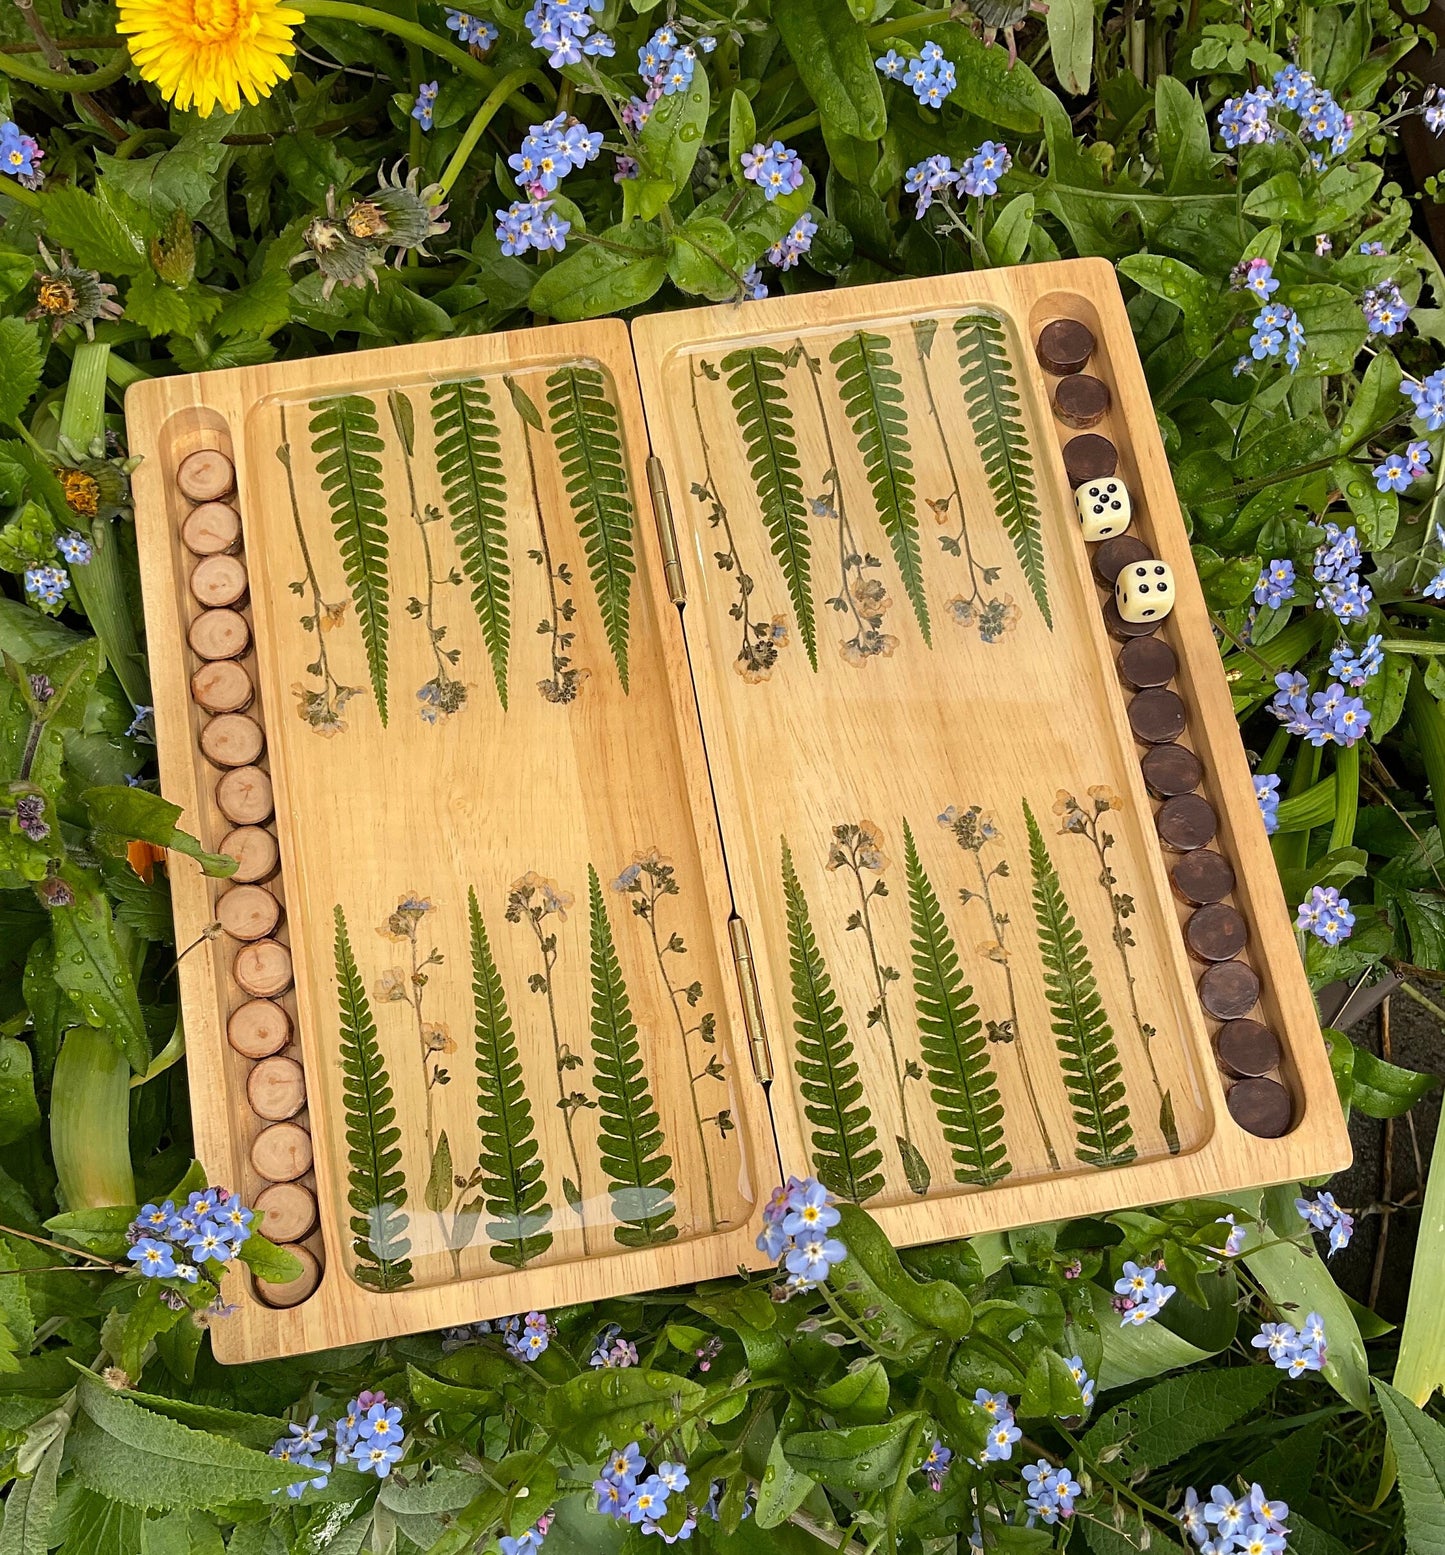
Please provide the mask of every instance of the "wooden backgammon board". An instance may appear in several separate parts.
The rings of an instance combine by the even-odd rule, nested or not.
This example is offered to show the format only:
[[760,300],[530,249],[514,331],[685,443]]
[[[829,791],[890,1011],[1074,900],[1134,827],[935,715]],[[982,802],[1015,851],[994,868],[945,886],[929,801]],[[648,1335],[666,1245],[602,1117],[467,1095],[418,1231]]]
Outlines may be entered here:
[[[896,1245],[1326,1173],[1350,1150],[1125,311],[1109,266],[1077,261],[327,357],[138,384],[127,402],[163,790],[206,844],[241,860],[230,882],[171,860],[179,944],[208,938],[180,962],[198,1155],[303,1257],[301,1280],[232,1289],[240,1311],[213,1333],[222,1360],[273,1356],[721,1275],[752,1265],[761,1205],[780,1176],[810,1171],[874,1212]],[[1152,617],[1105,585],[1174,575]]]

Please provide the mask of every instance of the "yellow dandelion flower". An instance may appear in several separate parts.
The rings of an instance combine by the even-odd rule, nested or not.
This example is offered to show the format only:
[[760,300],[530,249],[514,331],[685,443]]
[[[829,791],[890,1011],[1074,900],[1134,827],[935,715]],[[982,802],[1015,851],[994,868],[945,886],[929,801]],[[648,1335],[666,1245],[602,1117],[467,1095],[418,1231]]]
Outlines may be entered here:
[[292,74],[286,59],[294,54],[293,29],[304,21],[303,13],[273,0],[119,0],[118,32],[130,37],[130,55],[142,77],[158,85],[164,97],[181,110],[192,108],[204,118],[217,108],[238,111],[243,96],[253,105],[268,96],[277,83]]

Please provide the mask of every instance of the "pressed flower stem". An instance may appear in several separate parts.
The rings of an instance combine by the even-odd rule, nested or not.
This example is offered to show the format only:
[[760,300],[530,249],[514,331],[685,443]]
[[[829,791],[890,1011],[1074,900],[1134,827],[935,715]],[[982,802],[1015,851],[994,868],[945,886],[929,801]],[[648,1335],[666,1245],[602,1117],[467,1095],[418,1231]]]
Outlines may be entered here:
[[[560,642],[563,620],[556,587],[556,578],[537,479],[535,457],[531,441],[531,423],[519,411],[522,427],[529,482],[538,529],[540,553],[547,581],[550,608],[548,620],[551,636],[551,654],[552,684],[559,694],[554,700],[563,700],[560,696],[566,671],[565,656]],[[510,389],[512,381],[509,377],[507,382]]]
[[[857,557],[860,579],[862,575],[861,557],[847,517],[845,500],[836,452],[821,390],[821,361],[809,354],[800,338],[796,344],[801,358],[808,369],[828,454],[832,501],[838,523],[838,535],[840,574],[840,597],[846,604],[856,624],[855,642],[860,642],[870,629],[849,586],[850,558]],[[905,1135],[907,1134],[905,1106]]]
[[323,680],[323,691],[328,711],[339,717],[340,709],[336,701],[342,687],[330,670],[324,634],[324,618],[328,609],[321,596],[318,580],[302,520],[292,464],[289,439],[286,427],[286,410],[284,404],[279,408],[282,441],[276,455],[285,469],[295,531],[305,570],[305,581],[311,596],[313,625],[317,639],[317,665]]
[[443,194],[449,194],[489,125],[497,113],[515,91],[528,81],[535,78],[536,72],[527,68],[513,71],[504,77],[484,100],[474,115],[439,180]]
[[689,1077],[689,1092],[705,1177],[705,1186],[709,1217],[712,1229],[717,1230],[720,1224],[716,1204],[712,1165],[696,1088],[698,1080],[704,1076],[693,1074],[689,1042],[690,1031],[677,1001],[687,991],[674,985],[665,960],[664,947],[658,936],[657,905],[662,894],[654,878],[646,900],[648,905],[647,922],[660,974],[667,990],[678,1028],[685,1066]]
[[966,601],[971,605],[981,602],[983,597],[978,575],[979,571],[970,544],[966,512],[952,450],[939,414],[929,371],[932,350],[925,349],[924,335],[915,323],[914,336],[920,370],[924,384],[928,408],[942,448],[951,483],[960,526],[958,535],[953,537],[955,543],[961,546],[969,573],[970,591]]
[[1011,1029],[1018,1054],[1020,1069],[1031,1110],[1040,1133],[1051,1169],[1058,1172],[1060,1164],[1041,1108],[1020,1027],[1015,983],[1005,944],[1006,926],[997,913],[991,891],[992,870],[986,870],[982,862],[981,847],[972,850],[980,882],[980,893],[989,917],[991,930],[1004,956],[1002,963],[1005,977]]
[[1106,857],[1108,844],[1099,833],[1099,815],[1084,820],[1080,829],[1094,847],[1099,864],[1099,882],[1109,901],[1113,922],[1113,937],[1126,981],[1133,1021],[1142,1046],[1153,1083],[1161,1101],[1165,1098],[1165,1092],[1151,1052],[1151,1039],[1143,1023],[1137,1000],[1136,982],[1131,965],[1124,936],[1124,922],[1113,887],[1115,883]]
[[698,367],[695,360],[690,366],[691,406],[702,453],[704,476],[704,490],[708,499],[713,502],[719,523],[727,540],[726,569],[735,577],[738,588],[738,609],[741,620],[741,648],[736,663],[748,665],[752,636],[750,605],[753,580],[743,567],[734,533],[711,468],[710,449],[700,411],[697,390]]
[[543,963],[543,985],[546,998],[558,1080],[559,1107],[563,1114],[569,1152],[574,1168],[578,1199],[573,1208],[579,1220],[584,1254],[590,1251],[582,1175],[573,1124],[575,1109],[568,1106],[566,1080],[553,984],[553,973],[557,958],[555,935],[551,936],[553,943],[550,950],[541,927],[541,911],[527,908],[524,913],[536,936]]
[[[303,0],[298,7],[308,17],[350,22],[395,36],[437,56],[490,89],[496,84],[496,74],[467,51],[433,33],[418,23],[373,7],[351,3],[347,0]],[[555,101],[556,89],[539,70],[530,69],[525,72],[526,82],[540,86],[548,103]],[[530,114],[536,112],[537,105],[514,90],[515,104],[518,110]]]
[[447,662],[439,647],[439,634],[435,622],[435,596],[437,584],[448,580],[435,577],[433,556],[428,533],[428,522],[418,501],[414,477],[412,452],[397,411],[396,402],[392,401],[393,416],[401,441],[402,458],[407,484],[411,515],[418,529],[422,547],[427,583],[426,601],[423,615],[430,648],[433,655],[438,686],[444,686],[452,681]]

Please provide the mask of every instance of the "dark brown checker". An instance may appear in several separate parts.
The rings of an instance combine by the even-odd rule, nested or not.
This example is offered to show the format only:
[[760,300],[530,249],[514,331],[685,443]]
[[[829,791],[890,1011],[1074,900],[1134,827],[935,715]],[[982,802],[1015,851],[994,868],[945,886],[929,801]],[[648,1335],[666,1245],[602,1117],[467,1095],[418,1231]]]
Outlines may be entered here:
[[1060,319],[1051,322],[1043,328],[1038,338],[1036,348],[1039,361],[1046,371],[1057,376],[1065,376],[1080,372],[1095,350],[1096,342],[1093,333],[1080,321],[1069,319]]
[[1165,686],[1177,674],[1178,662],[1175,653],[1166,641],[1157,637],[1142,637],[1129,640],[1121,650],[1116,661],[1121,678],[1131,687],[1141,690]]
[[1111,406],[1111,396],[1107,385],[1091,375],[1081,373],[1061,379],[1055,391],[1053,402],[1055,415],[1064,424],[1072,428],[1083,429],[1097,425],[1107,414]]
[[1116,602],[1111,595],[1104,607],[1104,617],[1106,626],[1111,635],[1121,640],[1146,636],[1150,635],[1157,631],[1162,623],[1160,619],[1138,622],[1127,622],[1120,616]]
[[1175,892],[1185,901],[1196,906],[1204,906],[1220,901],[1233,890],[1236,878],[1233,867],[1224,856],[1205,846],[1187,853],[1172,866],[1170,873]]
[[1155,798],[1164,799],[1191,792],[1198,788],[1203,778],[1203,767],[1197,755],[1186,746],[1171,743],[1157,746],[1149,750],[1142,759],[1141,768],[1147,786]]
[[1166,688],[1154,688],[1138,693],[1129,703],[1128,718],[1136,738],[1142,743],[1156,745],[1172,742],[1183,732],[1186,724],[1186,713],[1183,701],[1175,692]]
[[1198,984],[1198,994],[1205,1011],[1216,1019],[1226,1021],[1247,1016],[1259,1000],[1260,980],[1248,963],[1236,960],[1211,965],[1202,975]]
[[1229,1111],[1236,1122],[1249,1133],[1262,1138],[1280,1137],[1289,1131],[1293,1116],[1293,1105],[1288,1091],[1275,1081],[1263,1078],[1250,1078],[1237,1081],[1230,1089],[1227,1099]]
[[1076,487],[1092,480],[1104,479],[1115,475],[1118,464],[1118,454],[1114,444],[1107,438],[1097,433],[1087,432],[1071,438],[1065,445],[1063,451],[1066,471],[1071,486]]
[[1124,534],[1104,541],[1095,547],[1092,554],[1093,571],[1102,586],[1112,591],[1120,571],[1129,564],[1148,559],[1152,553],[1147,545],[1135,536]]
[[1243,950],[1248,940],[1248,929],[1242,916],[1234,907],[1221,902],[1202,907],[1192,914],[1185,927],[1185,938],[1188,949],[1199,960],[1211,963],[1230,961]]
[[1276,1035],[1258,1020],[1237,1019],[1228,1022],[1219,1029],[1214,1042],[1217,1061],[1227,1073],[1237,1078],[1257,1078],[1276,1068],[1282,1057],[1281,1045]]
[[1189,793],[1167,798],[1156,815],[1156,826],[1161,842],[1172,851],[1187,854],[1207,846],[1213,839],[1217,830],[1217,816],[1212,806],[1200,794]]

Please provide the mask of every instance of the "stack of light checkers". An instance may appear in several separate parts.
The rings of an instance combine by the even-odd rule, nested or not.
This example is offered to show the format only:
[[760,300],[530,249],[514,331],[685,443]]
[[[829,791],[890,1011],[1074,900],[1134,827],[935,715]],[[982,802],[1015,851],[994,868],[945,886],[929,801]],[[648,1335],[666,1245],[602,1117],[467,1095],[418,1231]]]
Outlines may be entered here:
[[1226,1102],[1232,1117],[1246,1131],[1262,1138],[1288,1133],[1294,1114],[1289,1092],[1271,1075],[1282,1061],[1277,1035],[1252,1015],[1259,1001],[1260,981],[1252,966],[1239,958],[1249,938],[1245,919],[1226,899],[1234,890],[1235,872],[1226,857],[1209,847],[1218,829],[1215,809],[1198,791],[1206,775],[1197,753],[1179,740],[1188,725],[1185,703],[1170,685],[1179,666],[1173,646],[1156,634],[1174,604],[1173,578],[1168,567],[1131,528],[1137,518],[1126,483],[1118,476],[1119,451],[1107,437],[1089,430],[1107,417],[1113,400],[1107,383],[1084,372],[1096,347],[1092,330],[1076,319],[1056,319],[1037,337],[1037,356],[1044,370],[1058,379],[1052,399],[1057,421],[1079,433],[1064,443],[1063,458],[1085,539],[1093,544],[1092,570],[1101,588],[1111,591],[1103,609],[1109,633],[1123,643],[1116,662],[1120,678],[1132,694],[1126,711],[1136,741],[1147,749],[1141,764],[1146,788],[1160,803],[1155,822],[1162,845],[1177,857],[1169,871],[1175,892],[1191,910],[1181,927],[1190,956],[1205,966],[1196,989],[1206,1015],[1221,1023],[1213,1039],[1217,1063],[1230,1081]]
[[266,739],[255,705],[255,686],[243,659],[251,652],[251,624],[243,611],[248,585],[232,460],[218,448],[190,452],[177,468],[176,485],[192,507],[180,525],[181,542],[196,559],[189,576],[189,590],[199,610],[190,621],[186,639],[197,663],[190,681],[191,698],[207,717],[197,737],[201,752],[221,773],[214,790],[215,806],[230,828],[214,842],[215,850],[239,861],[235,873],[219,893],[214,911],[221,930],[238,944],[231,971],[240,998],[228,1017],[227,1035],[230,1046],[250,1064],[246,1079],[247,1099],[261,1126],[251,1143],[250,1166],[266,1186],[241,1194],[262,1216],[262,1233],[297,1256],[302,1276],[283,1285],[256,1280],[257,1293],[272,1306],[293,1306],[312,1294],[322,1269],[316,1254],[301,1242],[317,1229],[317,1205],[313,1188],[302,1181],[312,1171],[312,1139],[300,1115],[306,1107],[305,1075],[293,1039],[293,1021],[284,999],[292,988],[291,954],[277,934],[283,916],[276,877],[279,863],[270,776],[261,764]]

